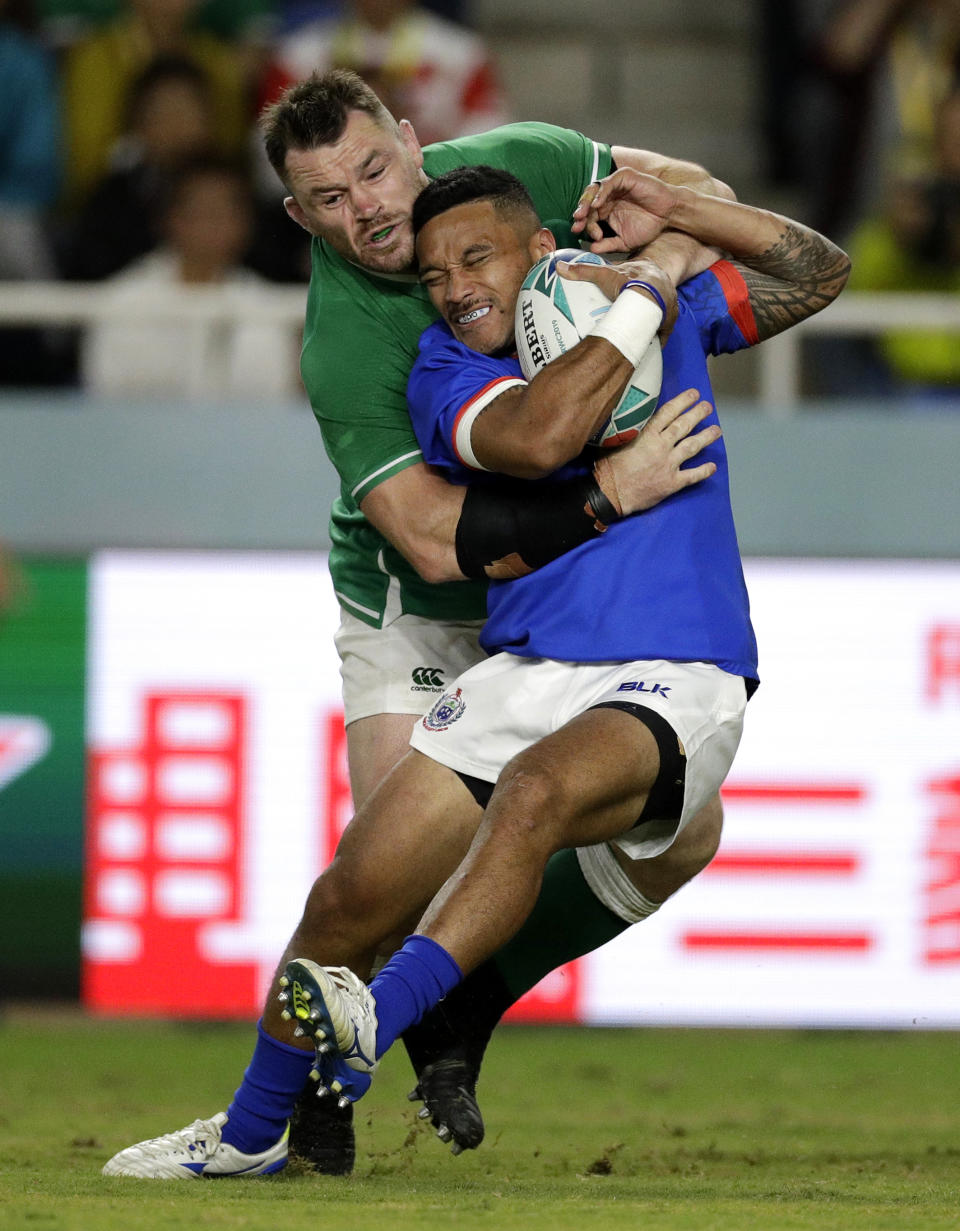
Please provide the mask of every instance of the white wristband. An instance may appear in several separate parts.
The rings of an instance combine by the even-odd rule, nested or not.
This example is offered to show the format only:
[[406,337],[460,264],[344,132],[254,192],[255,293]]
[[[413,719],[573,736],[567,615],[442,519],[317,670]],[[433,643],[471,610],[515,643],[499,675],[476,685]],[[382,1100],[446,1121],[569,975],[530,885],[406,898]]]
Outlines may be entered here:
[[663,314],[660,308],[644,295],[630,291],[616,299],[589,336],[604,338],[617,348],[635,368],[644,356],[661,323]]

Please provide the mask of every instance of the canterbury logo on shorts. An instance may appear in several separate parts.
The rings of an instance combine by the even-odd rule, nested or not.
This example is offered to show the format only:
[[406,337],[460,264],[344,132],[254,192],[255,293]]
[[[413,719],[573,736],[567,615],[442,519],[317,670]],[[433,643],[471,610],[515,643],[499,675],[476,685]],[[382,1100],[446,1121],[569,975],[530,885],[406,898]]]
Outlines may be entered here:
[[443,670],[437,668],[425,667],[417,667],[412,672],[412,685],[414,690],[420,690],[424,689],[435,690],[441,689],[444,684]]

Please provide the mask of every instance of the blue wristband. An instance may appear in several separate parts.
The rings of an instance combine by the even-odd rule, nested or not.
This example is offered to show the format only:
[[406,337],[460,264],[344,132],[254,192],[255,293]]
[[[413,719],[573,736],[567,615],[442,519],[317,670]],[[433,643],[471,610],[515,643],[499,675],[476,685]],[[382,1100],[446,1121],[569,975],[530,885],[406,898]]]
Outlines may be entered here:
[[630,279],[621,286],[618,296],[630,287],[640,287],[651,294],[665,317],[666,313],[665,301],[659,291],[651,284],[645,281],[637,279]]

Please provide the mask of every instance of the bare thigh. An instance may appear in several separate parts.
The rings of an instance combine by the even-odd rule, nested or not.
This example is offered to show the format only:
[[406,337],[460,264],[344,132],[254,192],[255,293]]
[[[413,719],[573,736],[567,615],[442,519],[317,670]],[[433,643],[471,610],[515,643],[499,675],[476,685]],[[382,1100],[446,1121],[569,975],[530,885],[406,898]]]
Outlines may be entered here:
[[346,731],[349,770],[354,809],[359,809],[376,787],[409,750],[409,740],[412,729],[419,720],[419,715],[384,713],[358,719],[348,725]]
[[511,815],[524,817],[524,826],[545,836],[545,846],[556,849],[607,840],[625,833],[636,823],[659,772],[660,760],[657,742],[647,727],[633,715],[613,708],[591,708],[517,755],[504,769],[489,804],[491,820]]
[[466,859],[434,899],[421,921],[420,930],[444,946],[465,971],[475,968],[515,934],[534,906],[547,860],[559,849],[608,841],[632,829],[659,774],[659,748],[650,730],[632,715],[613,708],[593,708],[514,757],[503,770]]

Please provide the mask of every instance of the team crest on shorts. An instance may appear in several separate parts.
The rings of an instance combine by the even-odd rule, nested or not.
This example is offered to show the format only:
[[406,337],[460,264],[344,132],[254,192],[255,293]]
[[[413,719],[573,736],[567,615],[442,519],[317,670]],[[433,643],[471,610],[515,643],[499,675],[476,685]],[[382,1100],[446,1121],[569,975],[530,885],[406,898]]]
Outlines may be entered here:
[[422,721],[425,728],[431,731],[443,731],[460,718],[465,710],[466,704],[461,695],[462,690],[458,688],[455,692],[446,694],[437,701]]

